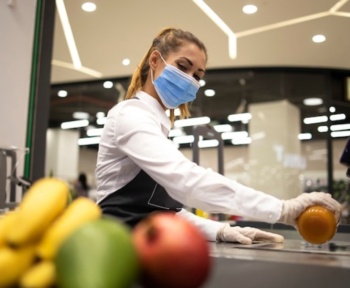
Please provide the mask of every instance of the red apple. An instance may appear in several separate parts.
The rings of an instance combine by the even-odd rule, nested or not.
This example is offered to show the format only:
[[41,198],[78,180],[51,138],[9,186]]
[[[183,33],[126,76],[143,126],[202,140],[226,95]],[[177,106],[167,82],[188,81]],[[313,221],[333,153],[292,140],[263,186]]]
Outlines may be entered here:
[[152,214],[147,218],[142,221],[134,228],[132,236],[135,247],[139,256],[142,272],[140,282],[144,288],[197,288],[201,286],[208,277],[211,269],[211,260],[209,252],[209,246],[203,234],[193,224],[171,212],[157,212]]

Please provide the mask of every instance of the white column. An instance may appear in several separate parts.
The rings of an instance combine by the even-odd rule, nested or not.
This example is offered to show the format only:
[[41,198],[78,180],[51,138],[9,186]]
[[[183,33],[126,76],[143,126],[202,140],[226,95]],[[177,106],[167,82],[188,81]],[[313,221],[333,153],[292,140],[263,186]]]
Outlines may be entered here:
[[52,175],[63,179],[69,181],[76,179],[78,172],[79,151],[79,147],[77,143],[79,136],[79,132],[76,130],[48,129],[47,134],[46,158],[45,167],[45,172],[46,176]]
[[[28,0],[24,1],[0,1],[0,89],[0,98],[1,102],[0,111],[0,147],[17,147],[17,176],[23,176],[24,161],[26,140],[28,105],[32,59],[32,53],[36,6],[36,0]],[[16,198],[17,202],[21,200],[21,188],[17,186],[16,193]],[[7,183],[0,183],[1,188],[4,184],[8,188],[9,182]],[[6,191],[0,191],[0,195]]]
[[249,146],[250,174],[250,185],[256,189],[270,194],[282,199],[286,199],[294,197],[302,193],[302,183],[300,180],[300,171],[305,168],[306,163],[305,159],[301,156],[301,144],[298,135],[300,132],[300,112],[297,107],[293,105],[286,100],[281,101],[255,104],[249,106],[249,112],[253,115],[249,125],[249,133],[252,138],[252,142]]

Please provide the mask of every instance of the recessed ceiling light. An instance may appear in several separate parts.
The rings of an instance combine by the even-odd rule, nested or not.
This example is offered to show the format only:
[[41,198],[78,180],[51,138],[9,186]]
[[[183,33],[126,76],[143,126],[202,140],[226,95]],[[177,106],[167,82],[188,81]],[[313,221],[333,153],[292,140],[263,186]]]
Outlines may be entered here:
[[303,100],[304,105],[309,106],[315,106],[323,104],[323,100],[320,98],[307,98]]
[[82,4],[82,10],[84,10],[86,12],[94,12],[96,9],[96,4],[92,2],[86,2]]
[[208,97],[212,97],[215,96],[215,90],[211,89],[207,89],[204,91],[204,95]]
[[242,11],[246,14],[253,14],[257,12],[257,6],[253,5],[245,5],[242,9]]
[[111,81],[105,81],[103,84],[103,86],[104,88],[109,89],[113,87],[113,82]]
[[326,39],[327,38],[323,35],[319,34],[320,35],[315,35],[312,37],[312,41],[316,43],[321,43],[325,41]]
[[56,94],[60,97],[66,97],[68,95],[67,91],[63,90],[58,91],[58,94]]
[[330,107],[329,108],[329,112],[334,113],[336,110],[337,109],[333,106],[332,106]]
[[199,83],[201,87],[205,86],[206,82],[206,81],[202,79],[198,81],[200,82]]
[[126,58],[122,60],[122,64],[125,66],[131,65],[130,64],[130,59]]

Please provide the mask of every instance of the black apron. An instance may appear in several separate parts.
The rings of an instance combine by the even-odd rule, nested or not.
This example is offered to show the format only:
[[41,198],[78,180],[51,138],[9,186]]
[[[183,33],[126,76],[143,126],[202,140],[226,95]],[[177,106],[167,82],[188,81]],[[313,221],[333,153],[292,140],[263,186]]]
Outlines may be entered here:
[[109,195],[98,204],[102,208],[103,214],[113,215],[130,226],[133,227],[140,221],[146,217],[151,213],[157,211],[172,211],[176,212],[180,211],[183,206],[182,204],[170,197],[164,188],[156,183],[151,177],[142,170],[141,170],[138,175],[122,188]]

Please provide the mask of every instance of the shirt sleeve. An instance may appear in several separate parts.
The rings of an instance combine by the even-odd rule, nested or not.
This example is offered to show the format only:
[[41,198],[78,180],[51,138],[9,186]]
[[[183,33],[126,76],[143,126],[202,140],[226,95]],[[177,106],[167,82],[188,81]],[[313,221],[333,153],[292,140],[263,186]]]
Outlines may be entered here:
[[145,104],[140,101],[134,101],[133,105],[126,105],[114,115],[115,119],[115,136],[116,146],[158,183],[163,186],[171,197],[189,207],[194,207],[210,213],[222,213],[241,216],[270,223],[276,223],[280,217],[282,209],[282,201],[272,196],[237,183],[210,169],[206,169],[186,158],[162,132],[162,127],[155,114],[145,108]]
[[201,231],[208,241],[216,241],[217,233],[220,228],[224,225],[226,225],[227,224],[223,223],[209,219],[204,218],[197,216],[194,214],[184,209],[182,209],[176,214],[179,216],[189,221]]

